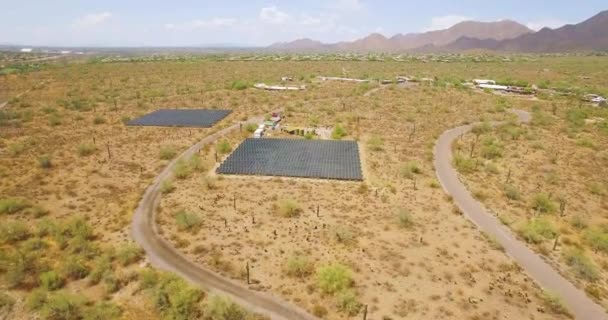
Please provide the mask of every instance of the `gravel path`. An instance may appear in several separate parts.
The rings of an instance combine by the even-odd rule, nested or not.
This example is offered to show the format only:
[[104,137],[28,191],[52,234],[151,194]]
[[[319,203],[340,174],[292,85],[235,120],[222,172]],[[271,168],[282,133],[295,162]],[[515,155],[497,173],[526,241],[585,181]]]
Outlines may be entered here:
[[[299,320],[309,320],[318,319],[296,306],[268,294],[255,291],[250,289],[244,284],[222,276],[189,260],[158,234],[154,216],[161,197],[160,187],[162,182],[172,176],[173,168],[179,159],[186,159],[198,152],[201,148],[227,134],[239,130],[238,123],[205,138],[191,147],[171,162],[155,179],[145,192],[134,214],[131,231],[133,237],[144,249],[152,265],[161,269],[173,272],[183,277],[192,283],[202,287],[213,293],[224,295],[229,297],[239,304],[254,312],[260,313],[268,316],[272,319]],[[263,117],[248,120],[257,124],[262,121]]]
[[[437,176],[445,191],[452,196],[455,204],[461,209],[464,214],[482,230],[496,239],[504,248],[507,254],[513,258],[535,281],[545,289],[560,296],[573,313],[577,319],[593,320],[608,319],[606,312],[602,307],[593,301],[583,292],[562,276],[538,255],[531,250],[526,244],[516,238],[508,228],[500,223],[496,217],[487,211],[483,205],[474,198],[463,183],[459,180],[458,173],[452,165],[453,156],[451,146],[458,137],[472,129],[473,125],[465,125],[448,130],[441,135],[436,143],[434,150],[434,164]],[[518,117],[520,122],[528,123],[531,118],[529,113],[521,110],[512,110]]]

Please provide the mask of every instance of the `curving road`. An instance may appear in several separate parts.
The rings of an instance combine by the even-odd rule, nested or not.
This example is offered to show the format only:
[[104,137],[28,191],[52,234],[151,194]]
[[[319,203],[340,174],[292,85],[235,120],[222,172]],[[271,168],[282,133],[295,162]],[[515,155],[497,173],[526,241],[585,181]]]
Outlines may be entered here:
[[[205,138],[171,161],[146,190],[134,214],[131,232],[135,241],[140,244],[145,251],[152,265],[161,269],[173,272],[183,277],[194,284],[203,287],[211,292],[227,296],[239,304],[254,312],[268,316],[272,319],[289,320],[316,320],[317,318],[309,314],[299,307],[267,294],[251,290],[241,283],[232,280],[194,263],[189,260],[159,235],[155,221],[155,213],[161,197],[160,187],[162,182],[172,176],[173,168],[179,159],[186,159],[198,152],[201,148],[223,136],[237,130],[245,122],[235,124]],[[263,117],[251,119],[247,122],[257,122],[262,121]]]
[[[592,320],[608,319],[606,312],[602,307],[587,297],[585,293],[563,277],[539,256],[514,236],[506,226],[502,225],[496,217],[487,211],[481,203],[474,199],[463,183],[459,180],[458,173],[452,165],[453,156],[451,147],[454,140],[463,134],[469,132],[474,125],[465,125],[445,131],[439,138],[434,149],[434,164],[437,176],[445,191],[452,196],[454,202],[470,220],[476,224],[479,228],[495,238],[504,248],[506,253],[510,256],[539,284],[547,290],[560,296],[577,319]],[[521,110],[510,110],[518,116],[520,122],[528,123],[531,118],[529,113]]]

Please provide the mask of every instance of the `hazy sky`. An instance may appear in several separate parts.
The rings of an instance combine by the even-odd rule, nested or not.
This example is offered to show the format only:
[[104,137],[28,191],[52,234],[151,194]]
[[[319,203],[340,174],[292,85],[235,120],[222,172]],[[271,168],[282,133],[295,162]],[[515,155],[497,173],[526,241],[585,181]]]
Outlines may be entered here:
[[171,0],[160,1],[148,0],[107,0],[103,1],[87,0],[0,0],[0,43],[41,45],[90,46],[194,46],[212,44],[268,45],[274,42],[291,40],[306,37],[327,42],[350,40],[375,32],[391,36],[397,33],[419,32],[448,27],[463,20],[493,21],[503,19],[512,19],[536,29],[546,26],[557,27],[567,23],[576,23],[608,8],[607,0],[554,0],[550,1],[524,0],[494,1],[469,0],[451,1],[428,0],[420,1],[396,0],[325,0],[287,1]]

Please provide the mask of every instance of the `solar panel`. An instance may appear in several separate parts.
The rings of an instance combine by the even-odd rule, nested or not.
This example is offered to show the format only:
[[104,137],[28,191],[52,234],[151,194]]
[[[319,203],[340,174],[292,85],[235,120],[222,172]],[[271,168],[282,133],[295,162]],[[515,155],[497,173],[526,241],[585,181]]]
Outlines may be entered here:
[[133,126],[154,126],[177,127],[196,127],[209,128],[232,112],[231,110],[218,110],[196,109],[160,109],[139,118],[129,121],[126,125]]
[[262,175],[347,180],[363,180],[359,155],[358,144],[354,141],[301,140],[289,139],[250,139],[245,140],[220,166],[216,172],[220,174]]

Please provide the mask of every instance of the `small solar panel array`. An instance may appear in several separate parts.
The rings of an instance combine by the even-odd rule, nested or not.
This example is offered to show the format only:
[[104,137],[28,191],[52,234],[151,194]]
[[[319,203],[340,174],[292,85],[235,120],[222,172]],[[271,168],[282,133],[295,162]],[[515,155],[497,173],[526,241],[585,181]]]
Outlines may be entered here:
[[217,168],[217,173],[224,174],[259,175],[298,177],[344,180],[363,180],[360,161],[358,145],[355,141],[332,141],[310,140],[278,139],[247,139]]
[[154,126],[177,127],[195,127],[210,128],[216,123],[220,121],[233,111],[229,110],[219,110],[197,109],[160,109],[141,117],[128,122],[127,125],[132,126]]

